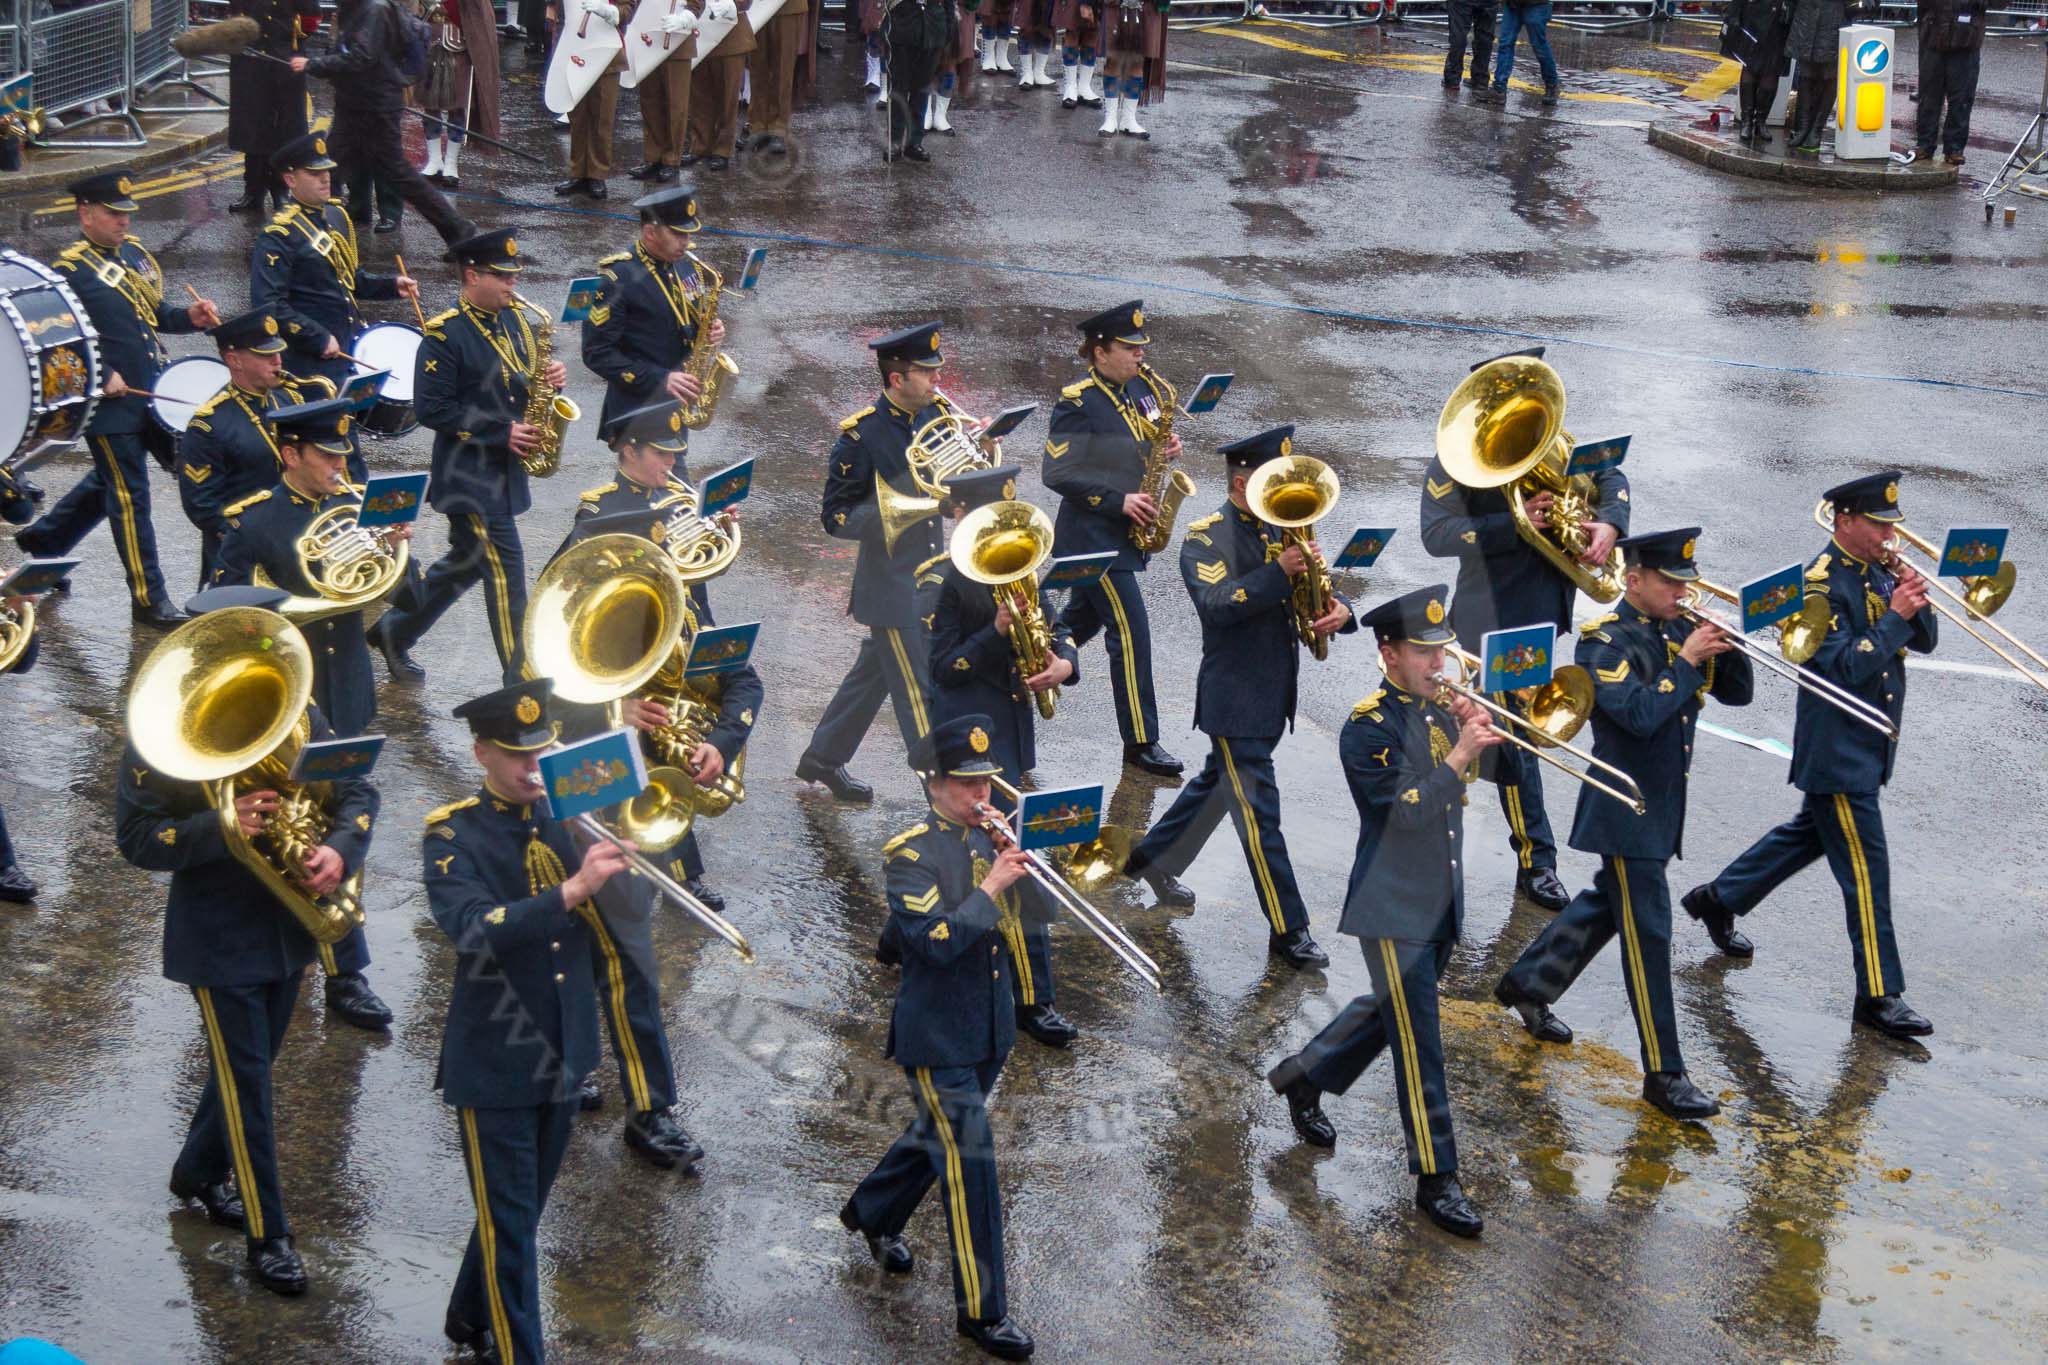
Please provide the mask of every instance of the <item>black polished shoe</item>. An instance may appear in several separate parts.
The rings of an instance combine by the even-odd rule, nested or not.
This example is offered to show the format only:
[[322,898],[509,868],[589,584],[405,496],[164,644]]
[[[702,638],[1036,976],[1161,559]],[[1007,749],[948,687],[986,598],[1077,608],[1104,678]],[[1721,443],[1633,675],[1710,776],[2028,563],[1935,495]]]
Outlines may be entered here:
[[651,179],[654,183],[663,184],[674,183],[679,177],[678,167],[664,163],[657,166]]
[[1065,1049],[1078,1037],[1078,1028],[1048,1004],[1016,1007],[1016,1020],[1018,1029],[1048,1047]]
[[684,167],[694,166],[703,159],[701,155],[696,153],[686,153],[679,158],[679,166]]
[[1483,1220],[1462,1190],[1455,1173],[1418,1176],[1416,1206],[1438,1227],[1453,1235],[1465,1238],[1478,1238],[1483,1228]]
[[585,182],[584,194],[593,200],[602,201],[608,198],[608,186],[604,180],[590,179]]
[[1878,997],[1860,997],[1855,1002],[1853,1017],[1855,1022],[1878,1030],[1892,1037],[1917,1037],[1931,1035],[1935,1029],[1931,1022],[1906,1005],[1900,996],[1895,994]]
[[603,1108],[603,1095],[594,1076],[586,1076],[579,1083],[577,1096],[579,1112],[593,1112]]
[[245,1227],[246,1214],[244,1205],[230,1177],[211,1184],[184,1179],[174,1169],[169,1186],[171,1193],[181,1201],[197,1201],[203,1208],[209,1220],[218,1225],[240,1229]]
[[450,1309],[444,1315],[444,1335],[456,1345],[470,1349],[479,1361],[496,1362],[500,1359],[490,1332],[488,1328],[467,1322]]
[[862,805],[870,804],[873,799],[872,789],[849,774],[843,765],[829,767],[807,751],[800,759],[795,774],[800,781],[823,784],[836,799],[844,803]]
[[1036,1348],[1033,1339],[1008,1316],[992,1321],[978,1320],[960,1317],[956,1319],[959,1334],[969,1338],[985,1352],[1000,1359],[1018,1361],[1028,1359]]
[[683,884],[685,889],[712,911],[722,913],[726,907],[725,897],[715,890],[701,877],[686,878]]
[[178,625],[190,619],[187,613],[167,601],[159,600],[147,606],[139,606],[131,608],[132,619],[135,624],[167,629]]
[[1700,1090],[1684,1072],[1656,1072],[1646,1075],[1643,1090],[1645,1100],[1671,1117],[1682,1120],[1703,1120],[1721,1112],[1719,1103]]
[[931,159],[930,154],[920,145],[906,145],[902,152],[905,159],[919,163],[928,163]]
[[1686,912],[1705,927],[1716,948],[1727,956],[1745,959],[1753,957],[1754,945],[1735,926],[1735,916],[1722,905],[1709,883],[1696,886],[1682,897],[1681,903]]
[[1124,748],[1124,762],[1151,774],[1163,776],[1177,776],[1184,771],[1185,764],[1156,743],[1126,744]]
[[28,903],[34,899],[39,889],[37,885],[17,864],[0,871],[0,901],[16,903]]
[[1158,904],[1165,907],[1192,907],[1196,902],[1195,893],[1171,875],[1152,868],[1133,870],[1127,867],[1124,874],[1142,881],[1152,892]]
[[234,214],[241,214],[261,211],[265,206],[265,196],[262,191],[245,192],[243,196],[227,206],[227,211]]
[[660,163],[654,162],[649,162],[626,172],[628,177],[638,181],[645,181],[655,179],[660,169]]
[[283,1295],[292,1296],[304,1293],[308,1284],[305,1266],[288,1235],[250,1244],[247,1250],[247,1260],[258,1282],[271,1291]]
[[1319,1102],[1321,1093],[1310,1081],[1300,1074],[1297,1059],[1290,1057],[1271,1070],[1266,1077],[1272,1089],[1287,1102],[1291,1122],[1299,1138],[1310,1145],[1326,1149],[1335,1148],[1337,1136],[1334,1126],[1321,1109]]
[[864,1237],[873,1258],[882,1269],[891,1274],[909,1274],[914,1266],[914,1256],[900,1235],[871,1234],[859,1225],[853,1202],[850,1198],[840,1211],[839,1218],[845,1228]]
[[730,158],[725,155],[714,154],[705,158],[703,162],[706,169],[712,171],[723,171],[729,168]]
[[397,218],[388,216],[378,218],[372,230],[374,234],[382,235],[398,231],[401,225]]
[[681,1165],[686,1171],[704,1156],[704,1151],[680,1127],[666,1108],[635,1113],[628,1118],[624,1131],[625,1144],[658,1168],[669,1169]]
[[591,182],[583,178],[575,177],[552,185],[552,193],[559,197],[567,197],[584,191]]
[[1537,1041],[1561,1045],[1570,1043],[1573,1038],[1573,1031],[1552,1012],[1547,1004],[1528,999],[1511,987],[1505,977],[1496,987],[1494,993],[1496,1000],[1515,1011],[1520,1017],[1524,1027]]
[[423,680],[426,676],[426,669],[410,657],[409,652],[395,647],[388,639],[381,620],[364,631],[365,641],[383,657],[390,677],[394,680]]
[[325,982],[326,1005],[352,1026],[371,1031],[383,1031],[393,1023],[393,1013],[376,994],[360,972],[330,975]]
[[1544,910],[1554,913],[1562,911],[1570,902],[1570,895],[1552,868],[1527,869],[1518,874],[1516,886],[1519,893]]
[[1329,957],[1312,938],[1306,927],[1269,938],[1269,954],[1278,957],[1296,970],[1328,968]]

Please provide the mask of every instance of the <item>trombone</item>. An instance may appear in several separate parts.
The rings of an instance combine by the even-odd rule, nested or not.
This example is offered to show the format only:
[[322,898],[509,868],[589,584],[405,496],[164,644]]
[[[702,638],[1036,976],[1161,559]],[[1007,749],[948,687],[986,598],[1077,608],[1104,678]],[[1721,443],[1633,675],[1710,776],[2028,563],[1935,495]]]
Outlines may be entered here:
[[1740,593],[1702,577],[1691,584],[1684,602],[1685,616],[1697,623],[1710,623],[1723,629],[1737,649],[1754,663],[1774,673],[1890,739],[1897,740],[1898,732],[1885,712],[1830,679],[1756,642],[1732,622],[1701,609],[1704,599],[1711,597],[1739,605]]
[[[1464,681],[1455,681],[1442,671],[1431,676],[1440,700],[1452,696],[1462,696],[1511,728],[1498,727],[1504,740],[1554,767],[1570,777],[1622,803],[1639,816],[1647,811],[1638,783],[1621,769],[1568,742],[1590,715],[1593,702],[1592,682],[1577,665],[1554,670],[1552,683],[1560,690],[1532,689],[1538,702],[1547,694],[1555,700],[1541,718],[1524,718],[1507,707],[1497,704]],[[1547,753],[1550,747],[1561,748],[1588,765],[1584,772]],[[1446,651],[1468,675],[1477,661],[1463,650]],[[1592,774],[1596,768],[1626,787],[1611,785]],[[1513,732],[1516,727],[1530,734],[1529,740]]]
[[[1154,991],[1163,991],[1158,964],[1107,914],[1093,905],[1036,850],[1024,850],[1030,875],[1045,893],[1077,919]],[[1087,876],[1097,883],[1121,871],[1129,850],[1129,832],[1104,823],[1093,842],[1077,846],[1068,854],[1069,867],[1092,869]],[[984,827],[999,849],[1017,843],[1003,814],[985,803],[978,808]],[[1013,803],[1021,799],[1018,789],[998,775],[990,775],[991,785]]]
[[[1931,599],[1927,605],[1995,653],[2024,679],[2048,691],[2048,682],[2001,646],[2000,640],[2023,653],[2038,666],[2048,670],[2048,660],[2028,646],[2013,633],[1989,619],[2007,600],[2018,577],[2015,565],[2003,563],[1998,573],[1965,579],[1966,591],[1959,593],[1940,580],[1938,553],[1933,545],[1901,523],[1895,523],[1888,561],[1893,568],[1904,563],[1900,541],[1934,561],[1934,571],[1922,574],[1932,589],[1951,600],[1992,635],[1974,628],[1965,616]],[[1834,510],[1831,500],[1823,499],[1817,503],[1813,519],[1824,529],[1833,530]],[[1822,637],[1814,636],[1805,658],[1818,648]]]

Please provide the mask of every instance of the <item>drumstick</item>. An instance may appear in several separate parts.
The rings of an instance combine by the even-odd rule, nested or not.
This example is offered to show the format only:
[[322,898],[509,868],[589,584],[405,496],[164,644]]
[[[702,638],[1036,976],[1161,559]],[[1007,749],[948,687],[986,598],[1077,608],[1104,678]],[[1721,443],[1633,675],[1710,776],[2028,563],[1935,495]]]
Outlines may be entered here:
[[[420,306],[417,294],[411,300],[420,328],[424,333],[426,326],[423,311]],[[410,272],[407,268],[401,254],[396,256],[396,261],[401,274],[409,276]]]

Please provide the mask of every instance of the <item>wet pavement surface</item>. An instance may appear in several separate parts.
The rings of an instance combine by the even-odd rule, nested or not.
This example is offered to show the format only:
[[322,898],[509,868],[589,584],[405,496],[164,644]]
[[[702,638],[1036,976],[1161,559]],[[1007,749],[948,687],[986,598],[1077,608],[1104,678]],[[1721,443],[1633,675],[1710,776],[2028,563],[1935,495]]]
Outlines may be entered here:
[[[910,1226],[917,1273],[887,1280],[833,1215],[910,1112],[901,1074],[880,1055],[895,977],[869,955],[882,919],[878,846],[923,811],[887,712],[852,766],[879,789],[872,810],[841,809],[790,774],[857,641],[843,608],[852,552],[818,528],[819,467],[838,418],[873,399],[866,338],[934,315],[945,320],[949,390],[973,412],[1054,396],[1073,370],[1069,319],[1142,295],[1164,373],[1238,372],[1223,411],[1187,425],[1195,449],[1286,420],[1344,482],[1338,527],[1402,528],[1356,594],[1371,600],[1453,574],[1421,551],[1415,509],[1440,403],[1471,360],[1546,338],[1582,439],[1630,431],[1636,528],[1702,523],[1702,566],[1731,583],[1817,551],[1817,490],[1895,462],[1916,528],[2009,524],[2022,587],[2000,619],[2038,645],[2048,623],[2033,571],[2048,523],[2035,440],[2044,398],[2037,334],[2048,264],[2038,217],[1990,228],[1966,191],[1878,199],[1724,179],[1647,147],[1645,118],[1699,116],[1716,99],[1710,30],[1558,40],[1577,100],[1490,113],[1436,87],[1441,35],[1413,27],[1328,34],[1266,26],[1175,38],[1171,93],[1146,144],[1095,137],[1096,114],[1000,84],[958,104],[930,167],[884,166],[842,47],[792,166],[705,178],[703,254],[724,268],[759,241],[772,247],[761,289],[726,312],[742,378],[692,452],[698,472],[757,458],[743,562],[714,589],[722,621],[759,620],[767,706],[750,748],[745,804],[704,831],[710,873],[761,957],[751,969],[677,915],[658,944],[684,1126],[710,1151],[694,1179],[654,1172],[623,1148],[616,1070],[605,1065],[606,1110],[581,1120],[543,1232],[550,1344],[559,1360],[971,1358],[952,1330],[942,1214],[931,1200]],[[2043,696],[1972,672],[1918,668],[1888,818],[1895,914],[1913,1002],[1939,1027],[1924,1047],[1850,1030],[1851,970],[1837,889],[1814,868],[1749,918],[1756,960],[1731,965],[1681,921],[1673,967],[1686,1061],[1725,1113],[1686,1129],[1641,1104],[1633,1023],[1611,951],[1560,1005],[1580,1041],[1544,1050],[1490,1002],[1491,985],[1546,919],[1512,894],[1514,869],[1492,793],[1474,789],[1467,931],[1446,982],[1445,1035],[1465,1184],[1488,1219],[1482,1243],[1454,1243],[1415,1213],[1386,1063],[1327,1106],[1342,1135],[1333,1155],[1300,1147],[1261,1074],[1369,986],[1355,944],[1333,932],[1356,828],[1335,757],[1335,730],[1378,678],[1367,647],[1351,636],[1304,669],[1299,726],[1279,751],[1287,837],[1331,970],[1270,968],[1240,851],[1220,832],[1188,874],[1201,906],[1176,916],[1123,892],[1109,901],[1167,974],[1154,997],[1080,932],[1058,934],[1059,1003],[1084,1032],[1067,1054],[1020,1041],[995,1100],[1013,1309],[1048,1358],[2034,1358],[2048,1329],[2044,1144]],[[155,637],[129,631],[109,540],[95,532],[71,595],[49,609],[41,666],[0,687],[9,826],[44,896],[0,914],[0,1331],[47,1334],[94,1360],[440,1360],[442,1311],[471,1218],[454,1121],[431,1088],[452,953],[426,914],[414,835],[425,812],[475,786],[466,733],[448,708],[496,682],[480,598],[472,593],[420,647],[428,684],[383,687],[383,821],[368,864],[373,983],[399,1015],[388,1039],[353,1031],[322,1010],[312,977],[276,1074],[283,1186],[313,1290],[289,1303],[250,1285],[239,1239],[172,1207],[163,1185],[205,1064],[191,999],[158,976],[163,888],[114,853],[110,818],[127,679]],[[525,294],[546,303],[631,234],[622,204],[564,206],[536,167],[466,156],[463,211],[521,228]],[[227,215],[235,171],[217,162],[157,183],[138,227],[174,281],[239,307],[252,226]],[[1677,896],[1795,808],[1781,759],[1715,740],[1699,750]],[[1142,828],[1174,787],[1119,770],[1099,645],[1040,739],[1040,781],[1112,781],[1114,819]],[[1167,744],[1190,762],[1196,626],[1169,559],[1145,578]],[[522,525],[533,572],[607,466],[586,421]],[[1978,140],[2017,137],[2040,86],[2037,46],[1988,56]],[[430,232],[411,214],[401,238],[364,238],[372,264],[401,246],[437,308],[454,294]],[[196,539],[160,474],[152,487],[166,572],[180,590],[196,572]],[[65,214],[4,204],[8,242],[46,256],[71,237]],[[1791,689],[1761,681],[1758,705],[1705,718],[1789,741]],[[514,56],[513,141],[553,161],[561,155]],[[1221,462],[1197,455],[1189,518],[1220,501]],[[381,468],[425,467],[422,433],[374,452]],[[1992,661],[1946,625],[1939,662]],[[1042,415],[1018,439],[1034,498]],[[571,395],[594,415],[601,387],[573,363]],[[1548,782],[1552,824],[1567,830],[1574,789]],[[620,158],[639,145],[631,99],[621,101]],[[1566,883],[1589,880],[1595,860],[1566,850]],[[53,497],[83,461],[45,467]]]

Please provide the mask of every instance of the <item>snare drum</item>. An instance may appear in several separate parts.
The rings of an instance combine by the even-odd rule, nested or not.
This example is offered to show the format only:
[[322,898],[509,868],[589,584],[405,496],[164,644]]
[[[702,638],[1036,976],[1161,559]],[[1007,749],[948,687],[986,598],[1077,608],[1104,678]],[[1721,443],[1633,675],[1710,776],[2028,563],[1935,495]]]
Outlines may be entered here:
[[96,407],[100,382],[97,337],[83,306],[59,274],[12,250],[0,252],[0,462],[47,448],[81,441]]
[[349,352],[357,361],[355,372],[358,376],[382,370],[390,371],[377,401],[357,422],[361,429],[374,439],[389,439],[405,435],[420,424],[414,409],[414,385],[416,357],[424,338],[418,328],[400,323],[380,323],[368,327],[354,338]]
[[214,357],[196,356],[177,360],[163,370],[153,386],[154,397],[149,400],[149,412],[156,425],[174,437],[181,437],[188,427],[197,408],[211,400],[227,387],[230,377],[227,365]]

